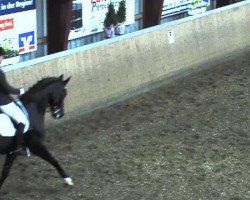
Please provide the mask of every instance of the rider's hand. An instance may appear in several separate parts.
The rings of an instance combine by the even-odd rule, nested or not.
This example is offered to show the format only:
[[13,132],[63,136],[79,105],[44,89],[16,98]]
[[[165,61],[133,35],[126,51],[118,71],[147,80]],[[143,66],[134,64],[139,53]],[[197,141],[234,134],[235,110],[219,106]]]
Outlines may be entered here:
[[25,92],[24,88],[22,86],[20,89],[20,95],[23,95]]

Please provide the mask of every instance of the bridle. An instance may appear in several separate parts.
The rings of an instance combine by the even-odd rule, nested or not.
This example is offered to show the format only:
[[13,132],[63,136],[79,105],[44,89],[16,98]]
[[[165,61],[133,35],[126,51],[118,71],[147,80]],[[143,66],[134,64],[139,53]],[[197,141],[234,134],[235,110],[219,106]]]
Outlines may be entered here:
[[62,107],[60,107],[56,105],[51,107],[52,114],[55,118],[59,119],[57,118],[60,118],[61,108]]

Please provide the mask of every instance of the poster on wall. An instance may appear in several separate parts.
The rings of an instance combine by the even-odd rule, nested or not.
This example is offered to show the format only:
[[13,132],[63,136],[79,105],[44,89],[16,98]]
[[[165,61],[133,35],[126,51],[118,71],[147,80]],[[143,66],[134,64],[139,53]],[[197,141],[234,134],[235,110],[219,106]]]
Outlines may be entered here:
[[21,54],[22,54],[34,51],[37,49],[37,45],[36,16],[35,0],[0,0],[0,46],[13,50],[17,50]]
[[179,14],[183,12],[188,12],[186,11],[190,10],[190,7],[197,2],[198,5],[199,3],[199,6],[205,7],[209,5],[210,4],[210,0],[164,0],[162,12],[162,18],[174,15]]
[[[70,40],[85,36],[103,31],[103,23],[106,13],[108,9],[108,5],[109,5],[111,1],[114,5],[116,10],[118,9],[118,5],[121,0],[73,0],[72,16],[71,25],[69,36],[69,40]],[[134,22],[134,18],[135,12],[134,14],[135,6],[135,0],[126,0],[126,20],[125,25],[133,24]]]

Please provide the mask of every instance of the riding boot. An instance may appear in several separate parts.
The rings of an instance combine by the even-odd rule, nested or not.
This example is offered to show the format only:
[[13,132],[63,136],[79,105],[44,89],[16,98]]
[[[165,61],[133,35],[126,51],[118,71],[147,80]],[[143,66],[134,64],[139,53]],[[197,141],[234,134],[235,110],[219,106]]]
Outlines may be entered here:
[[14,149],[15,150],[13,151],[18,153],[27,155],[26,151],[26,147],[24,139],[24,124],[20,123],[17,126],[16,137]]

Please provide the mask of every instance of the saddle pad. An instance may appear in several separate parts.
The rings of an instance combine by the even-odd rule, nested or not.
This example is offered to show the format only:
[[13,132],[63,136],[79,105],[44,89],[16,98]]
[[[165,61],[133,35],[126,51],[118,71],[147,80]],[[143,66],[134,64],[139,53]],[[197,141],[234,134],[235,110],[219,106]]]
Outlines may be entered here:
[[16,131],[15,127],[14,127],[12,122],[9,117],[5,114],[0,113],[0,134],[1,136],[5,136],[9,137],[14,136]]

